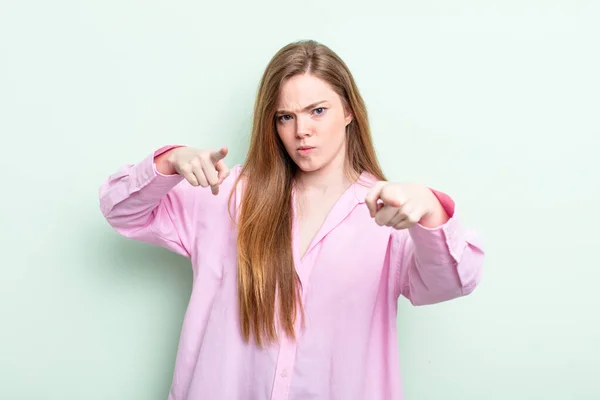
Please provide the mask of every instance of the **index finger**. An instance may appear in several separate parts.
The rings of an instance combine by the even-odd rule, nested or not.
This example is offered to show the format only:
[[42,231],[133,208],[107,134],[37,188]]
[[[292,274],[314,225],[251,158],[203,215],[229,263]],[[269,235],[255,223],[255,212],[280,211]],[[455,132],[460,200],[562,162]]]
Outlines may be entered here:
[[220,150],[211,152],[210,157],[211,162],[214,164],[218,163],[221,160],[225,158],[228,153],[228,151],[227,147],[222,147]]
[[378,210],[378,201],[382,188],[386,185],[386,181],[379,181],[372,187],[365,198],[365,202],[369,210],[371,217],[374,217]]

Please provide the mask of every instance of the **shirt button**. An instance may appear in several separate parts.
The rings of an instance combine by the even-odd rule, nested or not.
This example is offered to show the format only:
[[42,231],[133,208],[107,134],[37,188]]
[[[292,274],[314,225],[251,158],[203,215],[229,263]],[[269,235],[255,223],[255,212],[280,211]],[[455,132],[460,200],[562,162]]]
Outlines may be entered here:
[[281,373],[281,377],[284,378],[286,378],[288,375],[287,371],[285,370]]

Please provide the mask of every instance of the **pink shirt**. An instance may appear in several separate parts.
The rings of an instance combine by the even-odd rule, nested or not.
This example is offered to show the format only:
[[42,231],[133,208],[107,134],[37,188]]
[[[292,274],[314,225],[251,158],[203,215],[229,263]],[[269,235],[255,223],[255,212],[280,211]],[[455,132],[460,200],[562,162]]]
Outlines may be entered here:
[[[443,226],[431,230],[417,224],[406,230],[378,226],[370,216],[364,200],[373,180],[364,173],[362,179],[371,182],[365,186],[356,183],[345,192],[334,206],[303,259],[299,257],[297,228],[294,223],[293,250],[297,271],[302,283],[302,297],[306,315],[306,326],[295,342],[283,335],[278,344],[264,349],[244,342],[240,334],[237,305],[236,228],[228,213],[227,199],[240,172],[240,165],[234,167],[216,197],[209,188],[193,187],[179,175],[165,176],[156,170],[153,158],[173,146],[166,146],[151,154],[138,164],[125,166],[109,178],[100,188],[100,208],[110,225],[125,237],[161,246],[190,258],[193,270],[193,288],[183,323],[169,400],[306,400],[402,400],[396,325],[398,297],[402,295],[415,305],[425,305],[449,300],[472,292],[481,279],[483,251],[476,233],[462,226],[450,197],[434,191],[451,217]],[[241,196],[239,192],[235,197],[235,206],[239,207]]]

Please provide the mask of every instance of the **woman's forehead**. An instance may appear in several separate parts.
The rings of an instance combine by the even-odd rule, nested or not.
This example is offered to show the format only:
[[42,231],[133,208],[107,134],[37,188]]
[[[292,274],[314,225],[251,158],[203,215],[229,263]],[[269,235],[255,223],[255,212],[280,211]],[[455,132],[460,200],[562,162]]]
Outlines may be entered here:
[[332,102],[336,101],[338,95],[333,90],[328,83],[318,78],[311,75],[298,75],[289,79],[282,84],[278,98],[278,108],[291,108],[300,110],[310,105],[323,101]]

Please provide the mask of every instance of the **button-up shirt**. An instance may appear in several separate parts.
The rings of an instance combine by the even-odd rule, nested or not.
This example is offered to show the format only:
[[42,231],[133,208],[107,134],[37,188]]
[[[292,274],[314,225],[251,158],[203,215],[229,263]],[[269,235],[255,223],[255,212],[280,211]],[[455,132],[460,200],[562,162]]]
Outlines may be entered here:
[[[164,175],[157,171],[154,158],[174,146],[166,146],[150,154],[137,164],[123,166],[103,183],[100,189],[100,208],[107,221],[117,232],[126,237],[164,247],[190,259],[193,272],[193,286],[180,337],[168,400],[402,400],[402,388],[399,364],[397,325],[397,303],[401,295],[415,305],[433,304],[470,294],[480,281],[484,254],[477,233],[462,225],[453,201],[444,193],[433,191],[451,218],[438,228],[427,228],[418,224],[402,230],[377,225],[370,215],[364,199],[376,178],[364,173],[336,202],[302,258],[299,253],[298,222],[294,219],[292,237],[294,264],[302,286],[301,299],[305,315],[304,326],[296,325],[297,339],[291,340],[281,330],[277,343],[262,348],[244,341],[240,332],[237,295],[236,221],[242,197],[243,184],[234,187],[241,170],[240,164],[233,167],[230,175],[222,184],[218,195],[212,195],[210,188],[194,187],[178,175]],[[228,203],[229,193],[237,188],[230,208]]]

